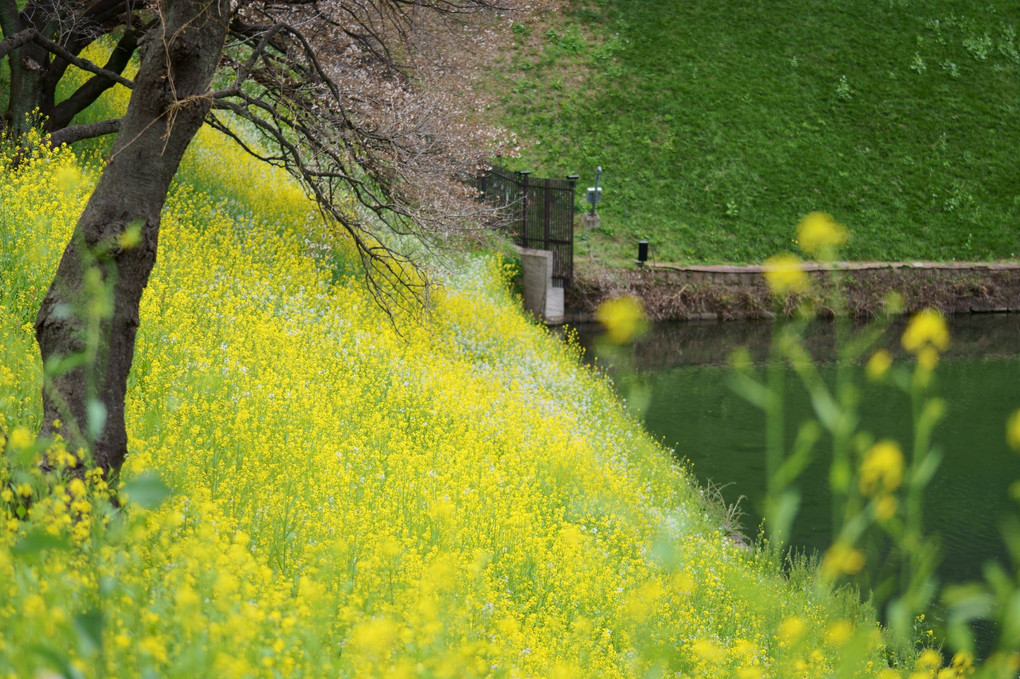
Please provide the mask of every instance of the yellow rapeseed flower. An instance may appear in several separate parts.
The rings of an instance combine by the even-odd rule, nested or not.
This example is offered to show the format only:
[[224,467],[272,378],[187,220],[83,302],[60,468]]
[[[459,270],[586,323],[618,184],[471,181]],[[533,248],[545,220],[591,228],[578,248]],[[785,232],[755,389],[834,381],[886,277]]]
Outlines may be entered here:
[[64,162],[54,171],[53,178],[53,184],[61,194],[68,196],[75,193],[85,182],[85,178],[77,164]]
[[875,504],[874,509],[875,517],[882,521],[888,520],[894,516],[898,508],[898,502],[896,498],[890,495],[886,495],[878,499]]
[[939,353],[933,346],[927,345],[921,348],[917,353],[918,365],[926,371],[933,371],[937,366],[939,358]]
[[898,444],[890,440],[883,440],[872,446],[865,454],[860,469],[859,485],[862,493],[866,495],[873,495],[877,490],[891,491],[896,489],[901,484],[904,464],[903,455]]
[[960,651],[953,655],[951,662],[951,667],[961,673],[969,673],[973,668],[974,657],[968,651]]
[[832,216],[825,212],[815,211],[802,218],[798,224],[797,231],[797,242],[801,249],[807,254],[827,260],[832,259],[836,248],[846,243],[848,235],[845,227],[834,220]]
[[821,569],[824,576],[829,579],[834,579],[841,575],[852,575],[861,571],[865,564],[865,556],[858,550],[843,543],[836,543],[829,547],[822,560]]
[[[823,641],[825,599],[812,600],[780,577],[733,557],[729,544],[688,499],[687,478],[565,351],[548,351],[547,338],[516,312],[489,264],[470,264],[463,283],[436,287],[434,323],[405,323],[401,339],[363,292],[356,276],[357,258],[342,239],[311,222],[299,187],[274,179],[276,168],[248,165],[200,135],[189,150],[190,174],[221,192],[209,198],[183,180],[165,206],[163,259],[142,302],[138,354],[152,357],[126,413],[134,435],[122,479],[156,469],[176,492],[157,508],[124,507],[125,527],[111,543],[90,500],[116,495],[97,470],[67,484],[34,504],[29,522],[91,549],[54,550],[45,560],[14,559],[10,551],[27,523],[11,515],[20,477],[0,485],[0,569],[0,638],[0,676],[32,675],[19,650],[41,637],[68,649],[68,662],[92,666],[55,602],[87,601],[98,578],[114,583],[104,611],[104,629],[123,676],[168,673],[178,658],[199,658],[198,673],[220,676],[630,676],[689,661],[691,676],[827,676],[850,663]],[[14,254],[12,285],[0,289],[0,425],[9,434],[30,414],[36,350],[30,321],[88,192],[47,202],[39,175],[0,172],[0,237]],[[668,506],[672,570],[650,563],[641,549],[663,528],[660,508]],[[844,647],[881,665],[878,644],[863,652],[865,615]],[[26,576],[48,583],[44,600],[17,589]],[[62,442],[47,457],[70,466],[78,459]],[[626,307],[614,317],[621,328],[641,326]],[[673,657],[631,658],[631,654],[665,647]],[[19,443],[35,451],[34,430]],[[771,625],[787,614],[780,637]],[[168,416],[150,417],[152,402]]]
[[398,625],[392,620],[384,617],[379,617],[364,622],[351,630],[349,638],[350,645],[358,652],[368,657],[377,657],[386,655],[397,640]]
[[124,250],[131,250],[142,242],[142,228],[143,224],[142,220],[135,220],[126,226],[124,230],[119,235],[117,239],[119,247]]
[[865,372],[868,379],[875,381],[881,379],[888,371],[892,364],[892,357],[889,351],[885,349],[878,349],[869,359],[865,367]]
[[725,651],[719,643],[710,639],[701,638],[695,640],[691,645],[691,650],[696,657],[709,665],[715,665],[721,663],[725,658]]
[[641,301],[633,295],[624,295],[603,302],[596,311],[596,318],[606,329],[609,340],[613,343],[619,345],[628,344],[645,332],[648,324]]
[[840,619],[830,624],[826,629],[824,638],[827,645],[837,647],[841,647],[852,637],[854,629],[853,623],[845,619]]
[[11,432],[8,441],[8,445],[12,451],[26,450],[33,444],[34,438],[29,430],[24,427],[16,427]]
[[771,290],[776,296],[783,297],[793,293],[804,293],[809,289],[810,280],[802,265],[802,261],[794,254],[780,254],[768,258],[765,262],[764,276]]
[[902,346],[911,353],[918,354],[926,347],[930,347],[940,352],[945,350],[949,347],[950,339],[947,325],[941,313],[931,308],[923,310],[912,317],[901,339]]
[[933,649],[928,648],[922,651],[917,658],[915,664],[915,669],[923,671],[931,671],[938,670],[942,665],[942,659],[941,654]]
[[138,645],[139,649],[142,653],[152,657],[156,661],[162,663],[167,662],[168,658],[167,648],[161,639],[152,635],[142,638]]
[[779,625],[777,631],[781,646],[789,646],[794,644],[801,639],[808,627],[805,622],[800,616],[792,615],[784,618]]
[[1020,408],[1008,419],[1007,426],[1006,439],[1011,448],[1020,454]]

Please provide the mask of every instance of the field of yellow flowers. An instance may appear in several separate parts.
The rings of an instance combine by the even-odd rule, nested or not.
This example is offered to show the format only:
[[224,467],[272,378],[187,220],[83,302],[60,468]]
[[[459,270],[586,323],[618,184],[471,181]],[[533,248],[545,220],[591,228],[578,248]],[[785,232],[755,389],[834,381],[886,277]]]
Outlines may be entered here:
[[[851,593],[835,593],[807,568],[780,569],[779,558],[735,544],[685,471],[630,418],[605,381],[578,363],[577,351],[529,321],[509,293],[499,257],[467,256],[432,297],[430,315],[390,323],[365,290],[343,242],[318,227],[313,208],[286,175],[252,161],[211,132],[203,132],[193,145],[165,210],[158,263],[146,295],[128,398],[129,457],[120,483],[139,488],[156,477],[172,491],[163,501],[128,502],[115,511],[103,499],[105,482],[93,475],[44,492],[38,478],[7,464],[0,466],[0,677],[423,677],[896,676],[874,617]],[[32,458],[43,378],[31,322],[99,167],[65,149],[42,155],[14,170],[0,162],[0,441],[8,460]],[[910,667],[933,677],[940,658],[930,652]]]

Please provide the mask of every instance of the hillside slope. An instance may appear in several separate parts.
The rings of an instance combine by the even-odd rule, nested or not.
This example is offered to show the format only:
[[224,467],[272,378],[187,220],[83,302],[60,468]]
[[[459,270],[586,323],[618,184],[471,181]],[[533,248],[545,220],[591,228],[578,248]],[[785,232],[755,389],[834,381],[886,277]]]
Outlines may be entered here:
[[512,167],[552,177],[579,171],[582,187],[592,184],[597,164],[603,166],[602,230],[580,236],[576,255],[616,264],[633,259],[636,239],[650,240],[653,260],[687,263],[756,262],[792,246],[789,235],[798,218],[814,210],[827,210],[852,230],[847,256],[859,260],[961,260],[1015,258],[1020,252],[1020,179],[1014,157],[1020,138],[1020,7],[1014,2],[972,0],[861,2],[649,2],[645,0],[572,0],[558,17],[519,26],[504,63],[495,65],[488,85],[501,99],[490,114],[520,134],[525,154]]
[[[65,150],[13,169],[0,163],[0,422],[7,454],[0,476],[0,676],[169,677],[275,676],[644,677],[657,672],[751,676],[872,675],[886,657],[873,618],[848,595],[834,596],[803,567],[784,576],[776,559],[734,545],[685,472],[630,419],[605,382],[579,365],[574,351],[529,321],[505,290],[498,259],[467,257],[462,272],[437,293],[430,319],[397,318],[402,337],[369,298],[341,240],[317,230],[310,205],[284,175],[259,166],[210,132],[197,139],[166,208],[157,267],[143,303],[138,350],[129,390],[130,455],[124,472],[132,498],[120,512],[108,508],[101,480],[73,481],[48,494],[33,464],[41,373],[32,333],[33,315],[97,171]],[[16,518],[25,498],[33,500],[27,522]],[[103,314],[102,288],[87,313]],[[156,477],[173,491],[162,503]]]

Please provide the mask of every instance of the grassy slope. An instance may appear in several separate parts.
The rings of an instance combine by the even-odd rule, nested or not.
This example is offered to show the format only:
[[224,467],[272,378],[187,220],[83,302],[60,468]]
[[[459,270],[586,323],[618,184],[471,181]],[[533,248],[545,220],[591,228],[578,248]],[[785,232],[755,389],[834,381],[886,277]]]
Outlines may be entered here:
[[494,74],[493,87],[505,94],[495,115],[520,133],[523,142],[536,142],[514,166],[546,174],[582,173],[582,186],[591,184],[596,164],[604,167],[603,231],[592,235],[596,254],[609,261],[633,257],[633,241],[647,238],[658,261],[705,262],[755,262],[792,246],[793,225],[806,211],[829,210],[854,232],[846,254],[853,259],[1007,259],[1020,255],[1020,197],[1014,150],[1020,145],[1020,9],[1005,1],[837,2],[648,2],[644,0],[578,0],[549,27],[521,26],[513,56]]
[[[403,319],[403,339],[372,304],[356,276],[344,275],[344,244],[311,228],[309,207],[285,176],[254,164],[218,138],[202,134],[189,155],[164,216],[160,259],[146,296],[129,398],[130,453],[126,475],[155,470],[175,494],[152,512],[133,506],[104,530],[96,523],[98,509],[72,483],[47,500],[37,496],[28,524],[12,519],[13,496],[41,483],[23,472],[0,482],[0,676],[31,676],[65,662],[84,676],[645,676],[656,667],[698,675],[817,676],[844,664],[844,676],[873,674],[882,658],[872,620],[846,597],[834,597],[800,569],[788,580],[770,559],[745,552],[726,539],[681,470],[624,414],[609,386],[585,371],[559,340],[528,323],[488,260],[473,260],[438,298],[434,318],[425,326]],[[39,375],[30,322],[97,169],[79,175],[75,158],[61,153],[13,172],[0,167],[0,420],[9,453],[18,456],[39,419]],[[35,528],[65,536],[71,548],[45,550],[24,535]],[[55,178],[61,194],[37,190]]]

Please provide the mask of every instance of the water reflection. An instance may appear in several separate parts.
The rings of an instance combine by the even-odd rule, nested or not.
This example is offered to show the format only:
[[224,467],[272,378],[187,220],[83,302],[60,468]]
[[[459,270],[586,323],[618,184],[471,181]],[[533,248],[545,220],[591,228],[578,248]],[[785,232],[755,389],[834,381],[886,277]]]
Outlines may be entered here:
[[[727,365],[730,353],[737,347],[748,347],[757,361],[765,361],[774,326],[771,321],[685,321],[658,324],[636,344],[633,357],[639,369],[651,372],[683,366]],[[959,357],[1007,358],[1020,356],[1020,314],[970,314],[950,318],[952,345],[944,356],[950,360]],[[835,323],[820,321],[813,325],[806,338],[806,345],[814,358],[824,362],[831,361],[835,353]],[[591,360],[595,339],[601,331],[597,324],[584,324],[576,328]],[[893,324],[885,339],[886,348],[898,355],[905,355],[899,346],[899,338],[907,321],[899,320]]]
[[[945,455],[940,470],[927,490],[925,529],[940,536],[944,559],[938,575],[944,583],[981,579],[981,565],[988,560],[1007,561],[1008,553],[1000,535],[1002,520],[1013,508],[1007,489],[1020,475],[1020,459],[1005,443],[1005,421],[1020,405],[1020,314],[960,316],[950,319],[952,345],[936,369],[938,392],[949,403],[948,415],[936,430],[935,440]],[[729,503],[746,496],[744,530],[753,536],[757,532],[765,488],[764,419],[761,413],[728,389],[728,357],[735,347],[747,346],[757,362],[766,358],[773,327],[767,322],[689,322],[659,325],[634,348],[633,363],[650,385],[652,398],[645,419],[648,430],[690,463],[700,480],[723,486],[723,495]],[[792,545],[808,551],[824,549],[830,542],[831,500],[828,490],[829,442],[824,440],[816,448],[816,456],[799,483],[802,505],[791,536]],[[879,438],[896,438],[909,450],[911,421],[908,397],[890,386],[871,384],[863,390],[861,427]],[[806,343],[830,383],[834,376],[834,323],[821,321],[812,327]],[[787,430],[792,440],[799,422],[812,416],[810,403],[792,374],[787,380]],[[894,324],[882,342],[901,361],[910,360],[897,344],[903,326]],[[590,360],[598,327],[586,326],[578,329],[582,345],[587,347]]]

